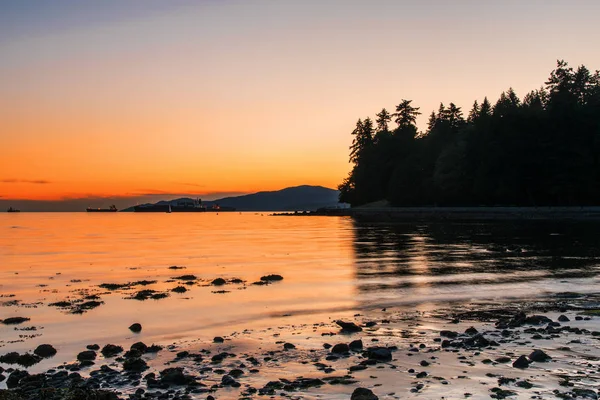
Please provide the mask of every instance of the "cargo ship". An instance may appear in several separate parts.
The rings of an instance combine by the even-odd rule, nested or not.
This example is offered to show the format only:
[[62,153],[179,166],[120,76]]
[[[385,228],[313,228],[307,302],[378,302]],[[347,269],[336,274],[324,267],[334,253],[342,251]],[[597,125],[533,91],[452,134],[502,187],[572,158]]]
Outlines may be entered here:
[[86,208],[86,211],[89,212],[116,212],[118,211],[115,205],[111,205],[108,209],[104,208],[92,208],[90,207]]

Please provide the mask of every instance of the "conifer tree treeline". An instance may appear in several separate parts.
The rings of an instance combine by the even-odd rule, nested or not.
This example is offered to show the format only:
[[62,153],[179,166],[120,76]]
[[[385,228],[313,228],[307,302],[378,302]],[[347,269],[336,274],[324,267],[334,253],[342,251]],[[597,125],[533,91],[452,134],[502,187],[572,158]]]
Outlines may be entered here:
[[375,124],[370,118],[359,119],[353,132],[354,138],[350,151],[353,170],[339,187],[341,201],[355,206],[384,199],[396,206],[462,206],[499,205],[522,206],[600,205],[600,72],[591,73],[584,65],[574,69],[560,60],[543,87],[526,94],[521,101],[512,88],[502,94],[493,106],[486,97],[480,104],[476,100],[467,115],[456,104],[443,105],[430,115],[427,132],[419,132],[415,123],[420,110],[409,100],[402,100],[391,113],[384,108],[376,116]]

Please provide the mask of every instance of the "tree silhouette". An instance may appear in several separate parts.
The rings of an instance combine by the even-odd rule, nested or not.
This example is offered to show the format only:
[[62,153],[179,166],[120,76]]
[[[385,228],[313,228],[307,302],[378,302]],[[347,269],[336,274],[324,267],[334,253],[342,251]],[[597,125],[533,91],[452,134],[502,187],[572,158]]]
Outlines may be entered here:
[[[353,133],[354,139],[349,153],[353,169],[340,186],[340,199],[355,206],[384,199],[397,206],[420,205],[515,205],[523,206],[600,205],[600,72],[593,73],[584,66],[573,68],[560,59],[544,86],[528,93],[521,100],[512,88],[502,92],[493,107],[486,96],[481,103],[474,102],[465,121],[461,108],[450,102],[448,108],[441,103],[438,110],[429,115],[426,132],[419,132],[416,125],[419,109],[413,106],[411,100],[402,100],[391,115],[384,108],[377,116],[375,129],[370,118],[359,120]],[[391,131],[388,124],[393,117],[398,127]]]

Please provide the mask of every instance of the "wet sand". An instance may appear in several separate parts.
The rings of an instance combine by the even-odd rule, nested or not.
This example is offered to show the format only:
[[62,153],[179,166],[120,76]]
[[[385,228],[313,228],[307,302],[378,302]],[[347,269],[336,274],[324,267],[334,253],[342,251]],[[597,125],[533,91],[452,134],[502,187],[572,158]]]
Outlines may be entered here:
[[[3,363],[2,384],[24,398],[37,398],[42,387],[77,387],[109,390],[122,398],[140,399],[145,398],[203,399],[211,397],[222,399],[269,397],[348,399],[357,387],[370,389],[379,399],[420,398],[559,398],[595,397],[600,365],[600,317],[595,316],[600,297],[566,293],[557,297],[516,302],[438,305],[425,311],[411,310],[405,306],[361,310],[355,314],[340,310],[322,314],[296,314],[274,317],[266,326],[243,329],[243,320],[234,331],[230,326],[218,326],[197,333],[165,335],[157,342],[147,340],[155,337],[142,324],[140,332],[132,332],[126,324],[121,331],[89,348],[74,337],[67,347],[53,344],[59,353],[49,358],[35,358],[33,345],[26,353],[33,364],[27,368],[17,362]],[[140,293],[158,283],[139,281],[127,284],[107,284],[87,290],[61,307],[65,313],[93,314],[114,296],[147,303],[160,308],[161,295],[156,299],[136,300]],[[175,287],[200,288],[215,291],[254,286],[258,289],[285,284],[285,280],[247,282],[231,281],[203,281],[184,274],[169,282]],[[32,319],[10,324],[23,345],[44,332],[44,326]],[[27,317],[33,305],[16,303],[12,297],[3,297],[3,306],[18,310],[13,314]],[[350,325],[350,330],[341,329],[340,319]],[[156,291],[146,293],[151,296],[174,292]],[[80,308],[91,301],[97,302],[96,307]],[[526,357],[524,365],[513,364],[522,356]],[[145,347],[153,344],[161,347],[148,352]],[[86,352],[94,358],[90,362],[79,352]],[[3,339],[3,349],[10,348],[12,343]],[[544,353],[531,354],[538,349]]]

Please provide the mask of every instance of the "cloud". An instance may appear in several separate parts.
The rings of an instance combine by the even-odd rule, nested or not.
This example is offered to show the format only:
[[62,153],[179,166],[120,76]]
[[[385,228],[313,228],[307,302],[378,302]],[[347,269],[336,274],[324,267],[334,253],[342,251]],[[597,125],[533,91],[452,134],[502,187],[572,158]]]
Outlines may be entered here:
[[175,184],[187,186],[200,187],[206,187],[206,185],[202,184],[193,183],[183,182],[174,182]]
[[17,179],[2,179],[0,182],[1,183],[13,184],[17,183],[36,184],[49,184],[53,182],[51,182],[47,180],[40,180],[42,179],[37,180]]

